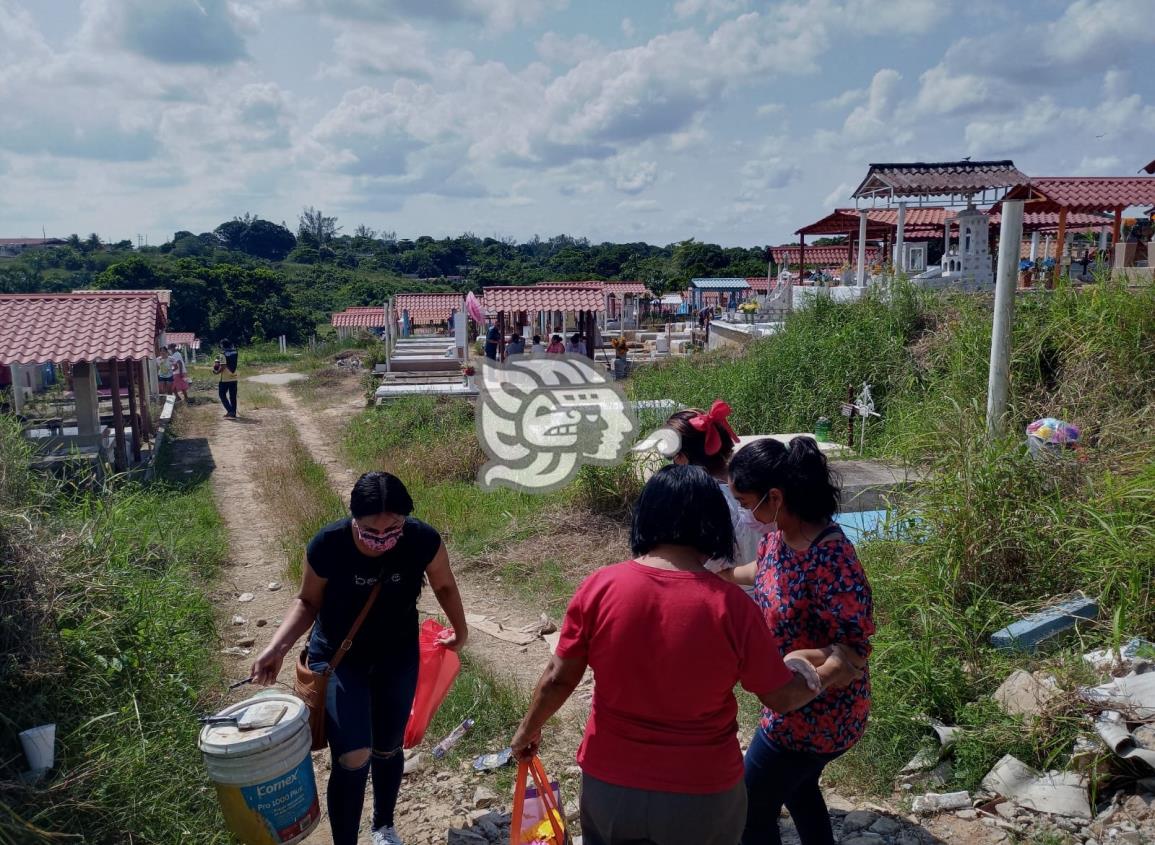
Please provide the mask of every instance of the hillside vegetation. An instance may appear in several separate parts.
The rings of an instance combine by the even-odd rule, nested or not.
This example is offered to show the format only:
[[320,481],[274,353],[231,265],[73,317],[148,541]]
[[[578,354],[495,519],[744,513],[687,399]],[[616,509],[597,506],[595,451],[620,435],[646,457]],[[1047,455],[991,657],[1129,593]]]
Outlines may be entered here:
[[172,289],[171,329],[247,344],[286,335],[292,344],[306,340],[318,326],[328,327],[330,313],[350,306],[378,304],[398,292],[476,291],[487,285],[529,284],[550,280],[636,279],[645,281],[656,292],[684,289],[694,276],[765,276],[767,255],[765,247],[725,248],[692,240],[664,246],[641,243],[595,243],[565,235],[523,242],[467,234],[439,239],[424,236],[411,240],[359,226],[353,235],[341,234],[336,219],[306,208],[295,236],[287,227],[247,215],[221,224],[212,232],[197,234],[181,230],[162,246],[134,248],[130,241],[105,244],[94,234],[83,240],[73,234],[65,245],[31,251],[16,259],[0,261],[0,293],[55,292],[86,288]]

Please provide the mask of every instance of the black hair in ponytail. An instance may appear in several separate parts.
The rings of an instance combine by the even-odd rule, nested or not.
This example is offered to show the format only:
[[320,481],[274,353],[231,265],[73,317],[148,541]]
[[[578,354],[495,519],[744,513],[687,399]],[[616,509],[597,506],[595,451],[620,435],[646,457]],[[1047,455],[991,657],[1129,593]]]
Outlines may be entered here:
[[838,511],[841,490],[837,474],[830,468],[826,458],[813,438],[800,436],[793,439],[789,447],[769,437],[756,441],[740,449],[730,462],[729,471],[733,486],[739,491],[761,496],[774,487],[782,491],[786,508],[803,521],[818,524],[829,522]]

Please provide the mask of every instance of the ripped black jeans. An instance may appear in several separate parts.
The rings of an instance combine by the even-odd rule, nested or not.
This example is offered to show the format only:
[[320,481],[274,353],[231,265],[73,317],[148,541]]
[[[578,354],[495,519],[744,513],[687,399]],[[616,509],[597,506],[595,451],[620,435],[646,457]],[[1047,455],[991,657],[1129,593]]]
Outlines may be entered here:
[[[327,804],[334,845],[356,845],[367,780],[371,773],[373,784],[373,829],[394,824],[394,813],[403,774],[404,759],[402,751],[403,736],[411,711],[418,675],[418,650],[415,643],[404,655],[388,655],[367,664],[347,659],[340,664],[328,682],[326,708],[328,737],[332,758]],[[356,767],[342,765],[342,755],[355,754],[364,749],[372,750],[368,761]],[[314,671],[324,671],[325,664],[309,662]]]

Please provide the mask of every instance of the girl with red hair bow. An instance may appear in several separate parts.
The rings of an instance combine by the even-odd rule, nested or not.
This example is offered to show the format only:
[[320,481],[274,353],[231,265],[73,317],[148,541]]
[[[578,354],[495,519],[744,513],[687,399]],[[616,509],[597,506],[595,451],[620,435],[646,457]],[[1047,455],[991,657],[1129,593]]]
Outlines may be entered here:
[[679,451],[671,458],[675,464],[701,466],[717,481],[729,508],[735,533],[734,561],[714,560],[707,562],[706,567],[714,572],[751,562],[756,559],[761,535],[741,520],[742,509],[730,489],[728,468],[735,444],[740,441],[728,422],[731,411],[730,405],[717,399],[708,410],[690,409],[677,412],[669,417],[665,425],[680,437]]

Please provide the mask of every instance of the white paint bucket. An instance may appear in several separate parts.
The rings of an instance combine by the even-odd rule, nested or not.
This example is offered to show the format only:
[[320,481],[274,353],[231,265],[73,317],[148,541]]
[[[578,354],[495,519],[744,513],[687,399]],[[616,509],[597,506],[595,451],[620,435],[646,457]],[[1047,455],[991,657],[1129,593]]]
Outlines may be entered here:
[[300,699],[288,694],[262,694],[226,708],[216,716],[244,717],[249,708],[283,705],[285,709],[273,725],[252,730],[240,730],[235,724],[207,725],[201,732],[198,743],[210,776],[215,783],[221,808],[229,830],[245,845],[293,845],[305,839],[318,823],[320,811],[310,750],[311,742],[307,707]]
[[46,724],[23,731],[19,735],[31,772],[43,772],[53,768],[56,724]]

